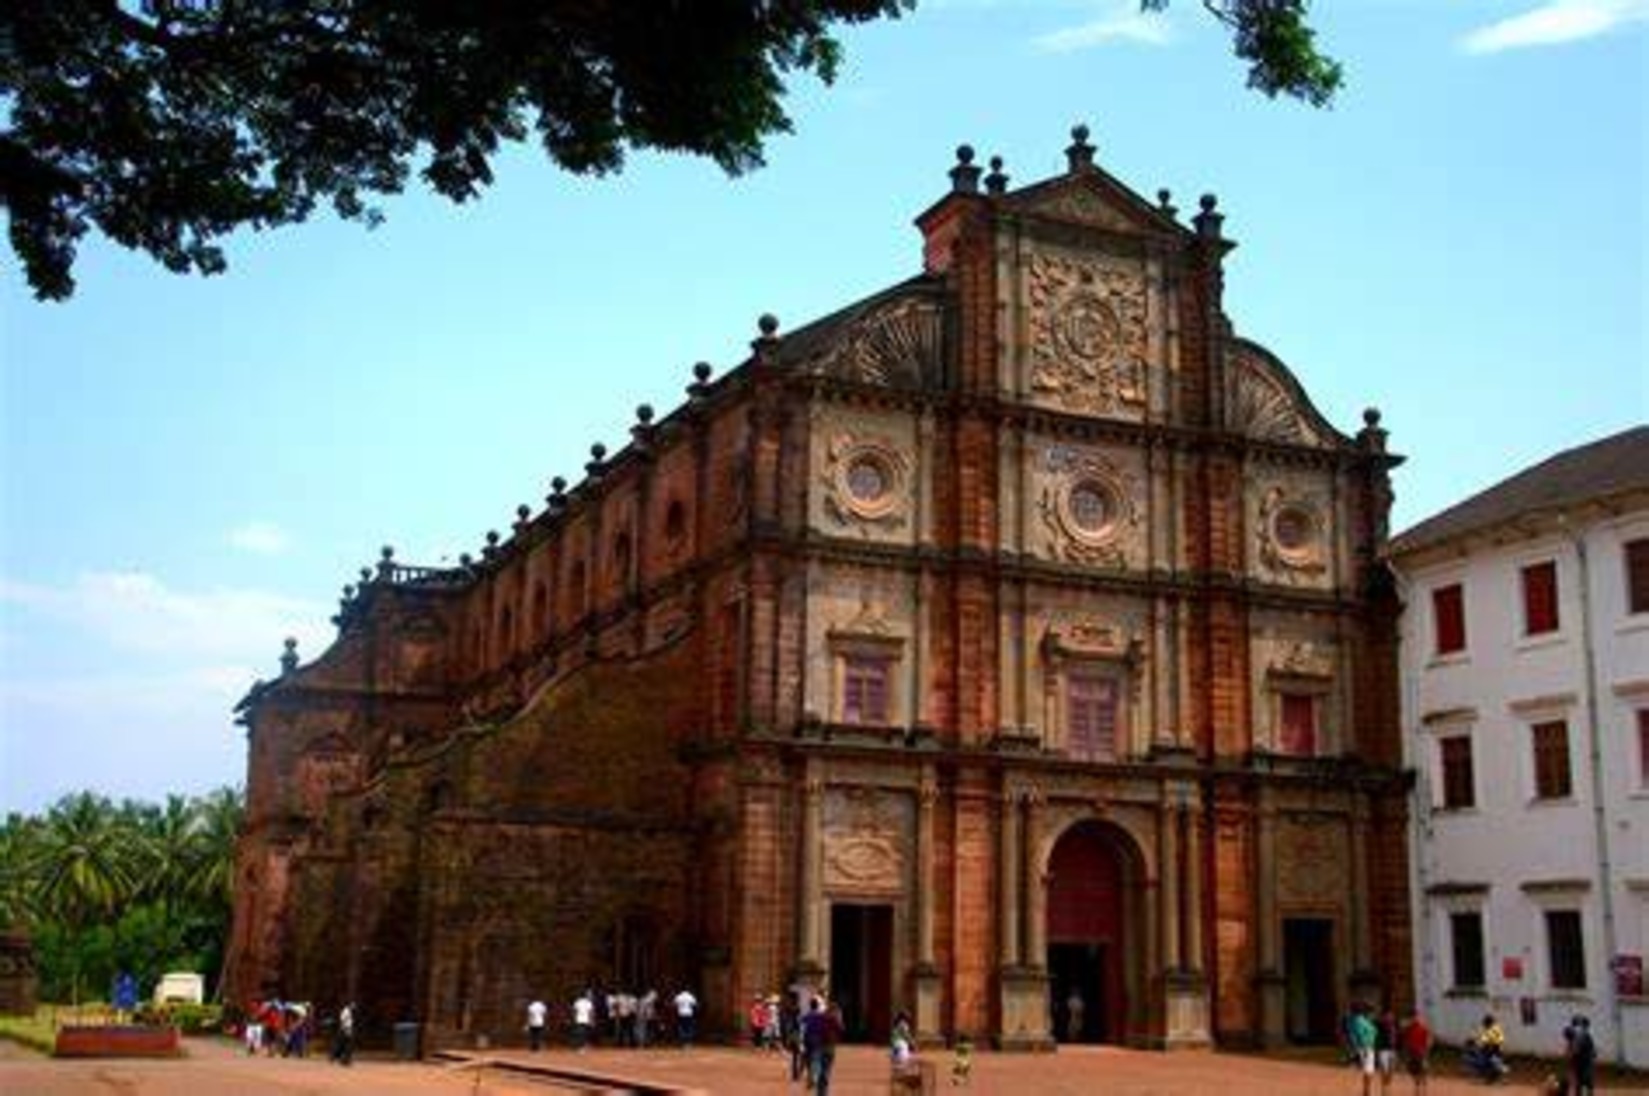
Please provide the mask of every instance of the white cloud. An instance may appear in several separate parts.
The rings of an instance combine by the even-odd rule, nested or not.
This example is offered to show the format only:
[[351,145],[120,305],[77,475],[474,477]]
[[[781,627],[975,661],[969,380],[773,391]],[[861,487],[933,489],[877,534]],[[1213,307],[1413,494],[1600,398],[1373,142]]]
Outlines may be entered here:
[[1153,45],[1166,45],[1171,39],[1171,28],[1165,13],[1142,11],[1136,0],[1121,0],[1107,5],[1106,13],[1094,19],[1037,36],[1031,41],[1034,47],[1044,52],[1065,53],[1094,48],[1117,42],[1130,42]]
[[286,551],[290,544],[290,538],[285,531],[273,523],[253,520],[243,524],[230,531],[227,538],[230,545],[241,550],[262,555],[275,555]]
[[179,590],[142,571],[84,573],[71,584],[57,587],[0,580],[0,603],[9,603],[79,628],[117,650],[216,662],[275,663],[283,636],[296,636],[311,655],[317,652],[330,636],[327,621],[332,609],[320,603],[254,589]]
[[1505,50],[1562,44],[1599,36],[1631,23],[1649,20],[1649,0],[1549,0],[1544,4],[1531,10],[1476,29],[1461,39],[1461,46],[1467,53],[1482,54],[1501,52]]

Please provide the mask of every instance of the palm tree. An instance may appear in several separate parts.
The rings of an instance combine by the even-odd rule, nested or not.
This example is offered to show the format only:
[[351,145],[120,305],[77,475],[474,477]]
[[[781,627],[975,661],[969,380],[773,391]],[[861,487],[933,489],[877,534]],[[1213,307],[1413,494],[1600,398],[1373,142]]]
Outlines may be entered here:
[[194,801],[196,828],[194,855],[186,889],[194,901],[226,911],[232,906],[236,845],[244,818],[244,801],[239,789],[224,787]]
[[[30,870],[35,880],[35,893],[42,913],[62,923],[70,931],[76,933],[95,923],[112,919],[121,905],[134,894],[139,843],[130,822],[120,816],[107,798],[83,792],[63,798],[48,811]],[[78,1004],[79,973],[78,958],[72,975],[73,995]]]

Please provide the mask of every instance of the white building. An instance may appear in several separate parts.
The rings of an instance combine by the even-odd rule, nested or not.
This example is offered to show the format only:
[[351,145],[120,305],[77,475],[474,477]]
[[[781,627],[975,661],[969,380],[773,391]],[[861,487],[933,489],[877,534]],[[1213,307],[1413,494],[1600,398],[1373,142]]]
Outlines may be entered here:
[[1401,632],[1406,756],[1417,774],[1412,878],[1419,1005],[1445,1041],[1463,1040],[1487,1012],[1500,1018],[1514,1052],[1559,1054],[1562,1029],[1574,1014],[1587,1014],[1603,1057],[1649,1067],[1649,996],[1645,996],[1644,957],[1649,954],[1649,427],[1639,427],[1553,457],[1417,525],[1393,540],[1391,550],[1406,606]]

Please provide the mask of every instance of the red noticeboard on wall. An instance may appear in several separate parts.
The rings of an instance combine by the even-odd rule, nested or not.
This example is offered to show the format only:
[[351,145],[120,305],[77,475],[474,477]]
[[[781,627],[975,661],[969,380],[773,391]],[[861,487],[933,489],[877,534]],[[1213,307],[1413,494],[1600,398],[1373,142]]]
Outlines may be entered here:
[[1523,960],[1518,957],[1504,957],[1502,961],[1502,977],[1509,981],[1520,981],[1523,976]]
[[1616,995],[1623,997],[1640,997],[1645,995],[1644,963],[1642,955],[1623,954],[1615,957],[1613,965],[1616,981]]

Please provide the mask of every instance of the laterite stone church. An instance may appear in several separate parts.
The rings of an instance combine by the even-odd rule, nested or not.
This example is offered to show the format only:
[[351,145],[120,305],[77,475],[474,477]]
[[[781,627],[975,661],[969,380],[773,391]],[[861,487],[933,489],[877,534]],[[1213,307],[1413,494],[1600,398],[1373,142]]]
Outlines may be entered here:
[[358,1003],[368,1030],[418,1020],[430,1045],[517,1039],[528,999],[566,1000],[582,986],[696,991],[708,1029],[732,1029],[752,996],[805,982],[842,1002],[851,1035],[879,1039],[904,1009],[920,1033],[1033,1050],[1069,1040],[1160,1047],[1326,1040],[1351,999],[1408,1002],[1411,974],[1393,585],[1382,563],[1393,465],[1376,411],[1351,435],[1324,420],[1288,365],[1237,331],[1222,307],[1223,262],[1233,247],[1211,195],[1184,220],[1163,191],[1151,202],[1101,169],[1080,126],[1060,176],[1019,188],[960,148],[947,193],[919,216],[920,272],[788,334],[765,316],[747,359],[719,377],[699,365],[681,403],[662,416],[643,406],[619,452],[594,448],[584,474],[456,569],[409,566],[389,552],[344,592],[334,644],[305,666],[289,646],[280,677],[255,686],[240,708],[249,739],[249,817],[241,844],[228,993]]

